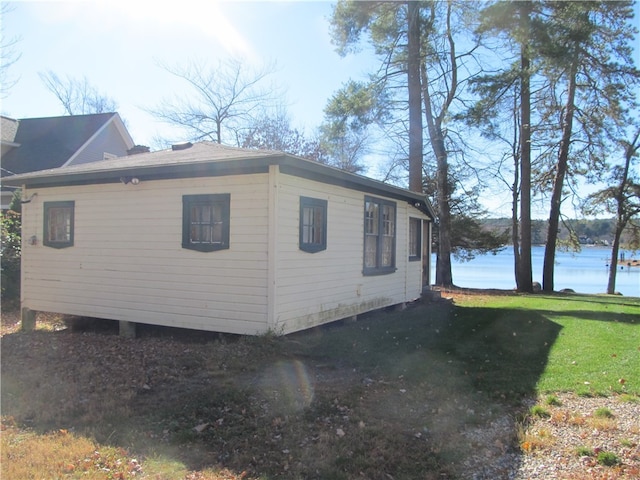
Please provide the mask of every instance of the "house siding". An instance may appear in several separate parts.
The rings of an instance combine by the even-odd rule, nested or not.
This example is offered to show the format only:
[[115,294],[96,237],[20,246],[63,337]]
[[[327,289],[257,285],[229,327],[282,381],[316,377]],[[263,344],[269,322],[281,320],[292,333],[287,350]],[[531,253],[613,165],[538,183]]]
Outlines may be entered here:
[[[275,327],[276,332],[288,333],[376,309],[409,301],[419,297],[421,290],[421,262],[407,262],[407,252],[408,216],[427,218],[423,214],[406,203],[383,197],[378,197],[396,203],[396,272],[387,275],[367,276],[363,275],[364,192],[324,184],[281,174],[279,186],[278,238],[277,244],[278,270],[276,278],[277,308]],[[327,200],[327,249],[319,252],[309,253],[299,250],[299,196]]]
[[[244,334],[253,334],[267,331],[267,267],[268,203],[267,174],[143,182],[137,186],[118,184],[36,189],[37,195],[31,203],[24,205],[22,303],[28,309],[118,320]],[[181,248],[182,236],[182,194],[230,193],[230,249],[204,253]],[[75,204],[75,225],[74,246],[62,249],[53,249],[43,246],[43,202],[73,200]],[[28,239],[35,235],[39,241],[31,246]]]
[[[141,323],[251,335],[269,331],[284,334],[419,298],[421,291],[421,261],[408,262],[409,217],[427,219],[426,215],[405,201],[282,173],[277,165],[271,165],[267,173],[145,181],[137,185],[119,183],[42,188],[25,191],[26,198],[37,192],[31,202],[23,205],[23,248],[22,305],[28,309]],[[182,248],[182,195],[230,194],[230,248],[211,252],[200,252]],[[396,209],[396,271],[384,275],[363,275],[364,209],[365,195],[395,203]],[[327,200],[327,248],[314,254],[299,249],[300,196]],[[43,246],[43,203],[56,201],[75,201],[74,246],[56,249]]]
[[89,143],[79,150],[66,165],[73,165],[87,163],[104,160],[104,154],[108,153],[119,157],[126,156],[128,147],[124,141],[114,121],[110,121],[108,125],[99,132]]

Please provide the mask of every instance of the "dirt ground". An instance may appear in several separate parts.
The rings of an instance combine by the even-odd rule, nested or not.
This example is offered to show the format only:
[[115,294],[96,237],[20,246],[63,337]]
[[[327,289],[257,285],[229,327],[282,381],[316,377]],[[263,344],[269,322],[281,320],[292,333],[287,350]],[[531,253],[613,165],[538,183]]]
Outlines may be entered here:
[[[353,370],[340,365],[282,357],[266,339],[255,341],[211,333],[141,327],[136,340],[117,336],[117,323],[103,325],[75,323],[52,314],[38,314],[38,331],[21,334],[18,311],[2,312],[2,415],[11,415],[19,425],[44,432],[50,429],[71,428],[104,442],[134,447],[144,455],[161,451],[177,456],[194,471],[214,463],[239,469],[243,461],[255,475],[266,471],[279,478],[296,478],[297,462],[317,462],[317,478],[322,478],[321,454],[336,455],[335,447],[329,445],[371,426],[401,438],[387,453],[377,444],[360,460],[339,449],[350,462],[363,461],[361,475],[348,478],[394,478],[375,474],[376,462],[390,469],[398,447],[408,455],[437,455],[440,460],[422,478],[502,479],[628,479],[640,477],[640,405],[610,399],[607,404],[617,418],[604,427],[588,422],[559,421],[563,418],[589,418],[597,408],[602,408],[603,400],[562,395],[561,406],[553,407],[551,416],[520,425],[514,411],[474,411],[475,406],[447,398],[434,398],[430,429],[408,424],[416,408],[400,379],[391,384],[360,377]],[[585,444],[597,435],[599,444],[615,451],[622,463],[612,468],[599,466],[592,457],[578,457],[565,439],[583,438]],[[370,414],[378,412],[383,421],[355,421],[356,403]],[[203,411],[198,399],[203,395],[214,396],[221,401]],[[301,414],[313,399],[318,404],[311,419]],[[344,394],[353,384],[359,384],[357,398]],[[541,430],[550,439],[536,444],[533,440]],[[292,426],[290,418],[302,415],[304,423]],[[530,442],[522,452],[520,430]],[[284,445],[283,438],[295,438],[296,446]],[[253,424],[250,431],[241,430],[249,418]],[[410,472],[395,478],[417,478]],[[190,449],[175,449],[187,443]],[[464,422],[472,414],[474,422]],[[254,437],[242,440],[247,433]]]

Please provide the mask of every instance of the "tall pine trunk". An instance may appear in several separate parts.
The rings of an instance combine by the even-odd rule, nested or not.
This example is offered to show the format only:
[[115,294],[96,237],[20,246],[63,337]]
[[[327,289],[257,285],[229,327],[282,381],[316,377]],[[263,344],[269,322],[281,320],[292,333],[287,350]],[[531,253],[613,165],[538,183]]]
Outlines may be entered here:
[[554,289],[555,256],[559,226],[563,188],[567,171],[575,108],[575,102],[577,67],[577,59],[573,58],[571,65],[568,81],[569,81],[567,99],[564,109],[562,125],[562,134],[552,192],[548,226],[547,239],[545,247],[543,269],[543,290],[551,293]]
[[407,7],[407,14],[408,59],[407,63],[408,83],[409,131],[409,190],[416,192],[423,193],[422,174],[423,138],[420,68],[420,40],[421,34],[419,8],[418,1],[409,1]]
[[520,179],[519,175],[520,159],[519,155],[520,149],[519,140],[519,131],[517,123],[517,112],[518,110],[516,102],[518,100],[514,97],[514,108],[513,112],[514,120],[514,138],[512,146],[512,154],[514,165],[514,179],[512,185],[512,217],[511,221],[512,225],[512,245],[514,256],[514,275],[517,279],[518,271],[518,267],[520,263],[520,242],[519,221],[518,214],[519,210],[518,205],[519,197],[519,183]]
[[523,37],[520,47],[521,51],[521,79],[520,106],[521,127],[520,197],[520,252],[518,260],[516,280],[518,290],[524,292],[533,292],[531,249],[531,145],[530,75],[529,31],[532,6],[531,1],[527,0],[519,3],[521,29]]

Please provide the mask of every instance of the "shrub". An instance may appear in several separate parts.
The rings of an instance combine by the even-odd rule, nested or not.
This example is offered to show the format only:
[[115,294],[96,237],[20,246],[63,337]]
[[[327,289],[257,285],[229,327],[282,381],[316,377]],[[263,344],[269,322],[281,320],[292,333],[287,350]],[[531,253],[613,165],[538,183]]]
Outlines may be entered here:
[[21,214],[12,210],[0,213],[0,228],[1,232],[0,244],[1,298],[3,302],[11,302],[19,300],[20,296],[21,245]]

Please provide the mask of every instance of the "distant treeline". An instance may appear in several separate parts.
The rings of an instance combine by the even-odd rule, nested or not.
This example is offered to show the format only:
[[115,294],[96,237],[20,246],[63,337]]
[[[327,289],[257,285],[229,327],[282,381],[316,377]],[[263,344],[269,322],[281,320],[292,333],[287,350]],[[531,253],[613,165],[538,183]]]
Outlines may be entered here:
[[[574,243],[578,243],[582,245],[597,245],[610,246],[613,239],[615,227],[615,218],[608,219],[594,219],[590,220],[582,219],[570,219],[566,220],[561,224],[559,234],[559,239],[563,244]],[[542,245],[545,243],[547,234],[547,220],[532,220],[532,244],[537,245]],[[494,219],[485,219],[481,220],[482,225],[489,230],[498,231],[503,231],[507,230],[511,233],[511,226],[512,222],[510,218],[498,218]],[[633,243],[634,233],[631,228],[627,228],[623,233],[621,239],[621,244],[628,249]]]

